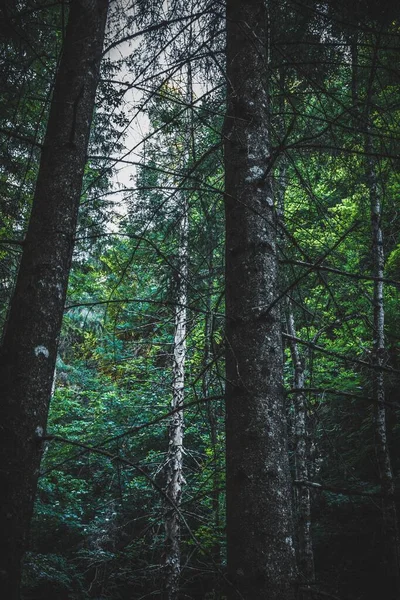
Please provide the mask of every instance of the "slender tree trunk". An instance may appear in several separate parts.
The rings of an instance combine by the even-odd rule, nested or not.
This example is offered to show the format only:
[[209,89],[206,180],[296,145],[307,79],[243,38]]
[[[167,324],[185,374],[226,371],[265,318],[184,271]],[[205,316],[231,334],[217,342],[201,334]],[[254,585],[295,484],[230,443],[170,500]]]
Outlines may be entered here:
[[[383,234],[381,226],[382,211],[377,173],[377,162],[374,152],[372,133],[371,107],[378,61],[379,43],[378,37],[373,52],[370,75],[366,92],[366,107],[364,117],[366,127],[364,139],[365,159],[365,177],[369,194],[371,221],[372,255],[373,295],[373,337],[372,360],[377,370],[372,371],[372,382],[374,403],[374,425],[375,445],[380,482],[383,495],[382,506],[386,550],[384,560],[387,572],[387,598],[391,600],[400,597],[400,552],[398,522],[394,495],[395,489],[387,437],[384,372],[378,368],[385,363],[385,337],[384,333],[385,317],[383,280],[385,263],[383,240]],[[352,77],[352,96],[354,107],[359,103],[358,61],[358,34],[354,33],[351,39]],[[357,123],[355,118],[355,128]]]
[[53,96],[29,225],[18,275],[2,342],[0,364],[1,398],[0,415],[1,429],[0,446],[2,509],[0,517],[1,541],[3,562],[0,571],[0,596],[9,600],[17,600],[19,596],[21,561],[25,550],[34,503],[41,456],[40,439],[45,430],[59,338],[72,255],[82,181],[99,71],[108,5],[107,0],[73,0]]
[[[304,390],[305,384],[304,369],[298,345],[294,340],[296,336],[295,322],[290,300],[288,300],[288,311],[287,324],[288,334],[293,338],[290,342],[290,349],[294,372],[294,387],[297,391],[294,396],[294,446],[295,480],[300,481],[309,481],[308,462],[307,402]],[[306,486],[295,487],[295,523],[297,543],[296,549],[297,563],[301,583],[306,585],[314,582],[315,578],[313,549],[311,533],[311,501],[310,488]],[[276,198],[277,214],[281,224],[285,223],[285,195],[287,184],[287,163],[286,156],[282,155],[279,160],[278,169],[278,175],[276,183]],[[280,72],[280,111],[283,116],[285,112],[284,94],[285,90],[285,82],[284,73]],[[284,238],[283,229],[279,228],[279,242],[284,246]],[[285,125],[282,118],[280,136],[283,141],[285,133]]]
[[[188,249],[188,209],[186,197],[182,193],[182,215],[180,221],[180,234],[178,278],[177,303],[175,314],[174,352],[173,363],[173,386],[171,407],[173,411],[183,405],[184,399],[186,345],[187,301]],[[175,600],[178,596],[181,565],[180,560],[180,518],[176,509],[170,504],[166,506],[164,519],[165,533],[164,598],[166,600]],[[166,474],[167,478],[165,491],[168,497],[176,507],[180,507],[183,481],[183,453],[184,419],[183,411],[177,411],[171,418],[169,428],[169,443]]]
[[[290,348],[294,372],[294,387],[296,391],[294,398],[294,405],[295,409],[294,420],[295,444],[295,480],[303,482],[309,481],[308,463],[307,424],[307,405],[305,392],[304,369],[298,346],[294,339],[296,335],[295,323],[293,313],[289,309],[288,322],[288,332],[291,337]],[[311,507],[310,488],[306,486],[300,486],[295,488],[296,510],[296,524],[298,545],[297,551],[299,574],[303,584],[307,585],[315,581],[313,547],[311,533]]]
[[[183,456],[184,416],[183,411],[177,411],[171,418],[169,428],[169,445],[167,458],[166,479],[166,493],[172,504],[166,505],[164,517],[165,536],[165,551],[163,591],[163,600],[174,600],[178,599],[181,567],[180,542],[180,517],[178,511],[172,505],[179,508],[181,502],[182,486],[185,482],[183,474]],[[188,241],[189,225],[188,214],[189,206],[186,192],[182,191],[180,195],[179,209],[181,213],[179,223],[179,238],[175,322],[172,393],[171,409],[176,409],[183,405],[184,401],[186,346],[187,316]],[[190,154],[190,121],[188,113],[186,119],[184,138],[184,164],[187,165]],[[188,66],[186,102],[190,105],[192,97],[192,86],[190,66]]]
[[[219,537],[221,524],[220,513],[220,489],[221,485],[219,456],[218,447],[218,421],[217,410],[212,402],[206,402],[206,408],[208,415],[208,419],[210,435],[210,441],[213,459],[212,475],[213,487],[211,494],[211,502],[214,528],[216,536],[216,540],[211,549],[211,553],[213,560],[216,565],[220,565],[221,555],[221,549],[219,541]],[[211,394],[210,362],[212,357],[213,316],[211,311],[212,303],[213,279],[213,259],[212,238],[209,238],[210,242],[210,249],[208,247],[210,284],[207,293],[207,299],[204,336],[205,335],[203,366],[204,372],[202,386],[203,397],[209,397]]]
[[387,579],[389,598],[398,598],[400,593],[400,558],[398,525],[394,495],[395,491],[393,475],[387,438],[384,372],[378,368],[383,366],[385,361],[385,345],[384,324],[385,320],[384,301],[384,285],[382,279],[384,275],[384,259],[383,236],[381,225],[382,213],[379,188],[376,170],[376,161],[372,154],[372,140],[369,130],[366,136],[366,176],[370,197],[373,275],[375,279],[373,285],[373,349],[372,356],[374,364],[377,368],[373,373],[373,396],[376,401],[375,408],[375,444],[381,488],[383,494],[382,507],[385,535]]
[[269,307],[276,295],[278,284],[276,245],[276,222],[269,165],[268,105],[266,55],[268,36],[265,0],[227,0],[227,66],[228,100],[225,126],[226,286],[226,448],[227,472],[227,543],[228,575],[231,585],[227,591],[228,600],[290,600],[294,598],[295,561],[286,429],[282,376],[283,368],[280,313],[278,306]]

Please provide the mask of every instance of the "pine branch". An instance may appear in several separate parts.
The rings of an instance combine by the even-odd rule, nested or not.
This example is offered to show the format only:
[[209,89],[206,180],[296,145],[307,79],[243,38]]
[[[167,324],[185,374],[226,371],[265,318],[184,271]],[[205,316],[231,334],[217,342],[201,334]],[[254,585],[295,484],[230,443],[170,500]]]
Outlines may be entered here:
[[[381,492],[370,492],[359,490],[354,490],[321,484],[315,482],[295,480],[294,485],[298,487],[307,487],[315,489],[321,491],[325,491],[340,495],[353,496],[362,496],[376,498],[388,498],[388,494],[385,494]],[[400,494],[394,494],[393,496],[396,498],[400,498]]]
[[321,270],[344,276],[358,280],[373,281],[379,281],[400,288],[400,281],[395,280],[386,278],[382,278],[348,272],[343,270],[316,263],[309,263],[307,262],[289,259],[284,259],[279,261],[282,264],[289,264],[308,268],[317,271]]
[[346,356],[334,351],[329,350],[319,345],[312,342],[307,341],[297,337],[291,336],[286,333],[282,333],[282,336],[286,339],[293,341],[306,346],[315,350],[323,353],[329,356],[332,356],[346,363],[349,362],[354,364],[358,364],[369,369],[384,371],[389,373],[396,374],[400,374],[400,370],[394,369],[390,367],[386,367],[381,365],[375,365],[364,360]]

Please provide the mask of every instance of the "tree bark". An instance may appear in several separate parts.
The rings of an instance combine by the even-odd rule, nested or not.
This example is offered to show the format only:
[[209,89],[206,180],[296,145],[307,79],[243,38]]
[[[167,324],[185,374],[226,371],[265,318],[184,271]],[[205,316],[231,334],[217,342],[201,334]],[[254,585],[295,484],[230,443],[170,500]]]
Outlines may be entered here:
[[[384,371],[378,368],[373,373],[374,419],[375,446],[381,489],[383,495],[382,504],[382,509],[385,537],[386,554],[385,558],[389,598],[398,598],[400,593],[400,556],[398,524],[396,506],[394,497],[395,488],[387,437]],[[377,177],[375,159],[372,155],[372,138],[368,129],[365,142],[366,152],[366,176],[370,199],[372,240],[373,286],[373,338],[372,359],[375,365],[379,367],[384,366],[386,353],[384,328],[385,322],[384,295],[384,285],[383,281],[385,261],[384,257],[383,236],[381,225],[382,212],[379,187]]]
[[[220,496],[221,480],[220,461],[218,449],[218,418],[217,409],[212,402],[207,402],[206,409],[208,418],[210,441],[210,445],[212,452],[212,484],[211,501],[213,520],[213,526],[215,534],[215,542],[210,550],[211,555],[214,565],[219,565],[221,561],[221,549],[219,539],[221,524],[221,517]],[[212,232],[210,231],[209,243],[210,245],[206,252],[209,257],[208,273],[209,271],[210,281],[207,293],[207,299],[204,329],[204,350],[203,365],[204,373],[202,383],[202,389],[203,397],[208,397],[212,395],[211,367],[210,363],[212,355],[213,317],[212,313],[213,273],[213,245]]]
[[266,52],[268,37],[265,0],[227,0],[227,71],[228,93],[225,127],[226,293],[226,439],[227,483],[227,551],[229,587],[227,591],[228,600],[290,600],[294,598],[295,561],[291,501],[290,479],[287,451],[287,438],[282,379],[283,367],[280,313],[278,305],[268,308],[276,295],[278,284],[276,244],[276,222],[269,165],[268,101]]
[[[182,216],[180,222],[179,268],[178,277],[177,305],[175,315],[175,324],[173,370],[173,387],[171,409],[175,410],[184,404],[185,369],[186,351],[187,298],[188,250],[188,208],[186,199],[183,194]],[[180,560],[180,518],[176,509],[170,504],[166,506],[164,519],[165,533],[164,596],[164,600],[175,600],[178,596],[181,565]],[[176,507],[180,507],[183,481],[183,453],[184,419],[183,411],[177,411],[171,418],[169,428],[169,444],[167,462],[167,479],[165,491],[168,497]]]
[[[184,418],[183,411],[177,411],[171,418],[169,428],[169,445],[167,457],[166,480],[165,492],[172,503],[166,505],[164,514],[165,540],[165,550],[163,592],[163,600],[174,600],[178,599],[181,567],[180,538],[180,516],[175,507],[179,508],[181,503],[182,487],[185,482],[183,474],[183,458]],[[184,404],[187,319],[188,242],[189,226],[188,214],[189,208],[187,194],[182,190],[179,195],[180,200],[178,208],[180,212],[179,225],[179,238],[176,300],[174,341],[173,374],[171,409],[175,410]],[[188,164],[190,152],[190,129],[189,114],[186,118],[184,138],[184,164]],[[192,85],[190,67],[188,65],[188,74],[186,100],[188,107],[191,101]]]
[[[293,426],[294,434],[294,458],[295,480],[306,481],[310,479],[308,466],[309,452],[307,441],[308,436],[307,425],[307,404],[306,400],[304,366],[296,339],[296,333],[295,322],[290,300],[288,299],[287,331],[290,338],[289,343],[294,375],[294,396],[293,400],[294,410]],[[309,488],[297,486],[294,490],[295,508],[296,551],[298,571],[301,583],[305,591],[300,593],[301,596],[309,594],[309,584],[315,582],[314,559],[311,532],[311,497]],[[278,169],[278,175],[276,183],[276,196],[277,214],[281,224],[285,223],[285,195],[287,184],[287,163],[286,156],[282,155],[279,160]],[[280,72],[280,111],[283,116],[285,111],[284,98],[284,74]],[[283,246],[285,242],[282,228],[279,228],[279,245]],[[283,120],[281,120],[281,139],[284,140],[285,128]]]
[[53,96],[30,219],[19,270],[3,338],[0,359],[1,398],[0,415],[1,428],[0,449],[1,472],[0,481],[3,503],[0,519],[3,561],[0,573],[0,596],[9,600],[18,600],[20,592],[21,561],[27,546],[27,539],[35,498],[41,455],[41,437],[45,432],[59,337],[70,269],[80,196],[101,57],[108,6],[108,0],[72,0],[67,28]]
[[[294,454],[295,466],[295,480],[300,481],[309,481],[307,437],[307,407],[304,380],[304,369],[298,346],[295,340],[296,332],[293,312],[289,309],[288,322],[288,333],[291,337],[290,344],[291,355],[294,371],[294,405],[295,409],[294,418],[295,448]],[[307,586],[315,580],[313,549],[311,533],[311,507],[310,488],[306,486],[297,486],[295,490],[296,516],[298,569],[302,584]]]
[[[186,199],[183,194],[182,213],[180,224],[179,266],[178,279],[177,303],[175,315],[174,351],[173,368],[173,387],[171,409],[175,410],[184,404],[185,369],[186,351],[187,298],[188,250],[188,208]],[[181,565],[180,560],[180,518],[176,509],[171,504],[166,506],[164,519],[165,533],[164,600],[175,600],[178,596]],[[177,411],[171,418],[169,428],[169,444],[167,462],[167,479],[165,491],[168,497],[176,507],[180,507],[183,481],[183,453],[184,419],[183,411]]]

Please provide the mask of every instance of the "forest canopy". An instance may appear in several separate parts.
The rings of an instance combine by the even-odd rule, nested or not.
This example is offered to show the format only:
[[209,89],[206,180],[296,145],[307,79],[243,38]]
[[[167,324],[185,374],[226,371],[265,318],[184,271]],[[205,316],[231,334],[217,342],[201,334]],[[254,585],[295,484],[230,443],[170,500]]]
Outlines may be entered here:
[[317,600],[396,600],[400,592],[400,395],[400,8],[390,0],[346,1],[284,0],[23,0],[16,2],[0,1],[0,396],[0,480],[2,551],[0,594],[10,600]]

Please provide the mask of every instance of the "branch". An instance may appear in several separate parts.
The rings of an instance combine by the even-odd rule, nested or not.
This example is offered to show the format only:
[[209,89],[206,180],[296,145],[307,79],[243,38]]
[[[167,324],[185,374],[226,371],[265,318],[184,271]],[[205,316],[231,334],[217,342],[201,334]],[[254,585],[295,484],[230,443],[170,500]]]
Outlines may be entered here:
[[[298,283],[310,274],[314,268],[313,264],[313,269],[309,269],[298,277],[286,288],[266,307],[260,310],[260,316],[264,316],[268,315],[272,308],[294,288],[298,285]],[[318,265],[324,261],[329,255],[333,253],[336,248],[345,240],[348,235],[360,225],[360,221],[355,221],[338,239],[335,243],[322,254],[315,264]]]
[[43,145],[36,140],[35,138],[31,138],[28,136],[23,135],[8,129],[0,128],[0,132],[10,138],[12,138],[26,143],[33,146],[37,147],[41,149],[43,148]]
[[336,152],[334,153],[340,152],[354,155],[358,156],[375,158],[379,159],[386,158],[397,160],[399,155],[386,152],[367,152],[363,150],[358,150],[355,148],[348,148],[335,146],[331,146],[327,144],[304,144],[300,142],[295,142],[286,146],[285,150],[291,149],[312,150],[323,152],[329,151]]
[[146,303],[164,306],[180,307],[189,309],[191,311],[203,314],[208,314],[210,313],[216,316],[225,317],[225,315],[221,313],[216,313],[212,311],[209,311],[195,307],[192,305],[187,305],[171,301],[157,300],[142,298],[126,298],[122,299],[115,299],[103,300],[88,302],[76,303],[65,306],[65,312],[74,308],[85,307],[93,307],[99,305],[106,305],[114,303]]
[[373,398],[339,390],[320,388],[293,388],[286,391],[286,394],[300,394],[305,393],[326,394],[337,395],[356,399],[378,404],[383,404],[392,408],[400,408],[400,403],[396,402],[377,401],[377,400]]
[[314,482],[305,481],[301,480],[294,480],[293,484],[297,487],[307,487],[319,490],[347,496],[362,496],[376,498],[387,498],[389,497],[400,498],[400,494],[393,494],[393,495],[380,492],[370,492],[358,490],[351,490],[343,488],[321,484]]
[[16,240],[4,238],[2,239],[0,239],[0,243],[3,244],[7,244],[21,246],[21,247],[24,246],[25,242],[25,240]]
[[123,43],[131,41],[147,33],[150,33],[177,23],[181,22],[185,20],[195,19],[211,12],[209,10],[205,10],[197,13],[195,13],[169,20],[164,20],[156,24],[154,24],[144,29],[128,35],[113,42],[106,48],[102,51],[102,57],[106,55],[110,50],[118,46]]
[[307,592],[312,595],[310,596],[317,595],[321,596],[335,600],[341,600],[338,596],[322,591],[316,588],[311,584],[312,585],[304,586],[304,585],[299,588],[302,592]]
[[361,359],[353,358],[345,356],[339,353],[334,351],[328,350],[312,342],[306,341],[294,336],[292,336],[286,333],[282,333],[282,336],[286,339],[299,343],[313,349],[323,353],[327,355],[332,356],[344,362],[350,362],[354,364],[358,364],[367,368],[376,370],[383,371],[394,374],[400,374],[400,371],[392,368],[379,365],[375,365]]
[[316,263],[310,263],[302,261],[288,259],[285,259],[278,261],[282,264],[290,264],[309,268],[317,271],[322,270],[349,277],[357,280],[376,281],[381,282],[398,287],[400,287],[400,281],[394,280],[392,279],[382,278],[352,273],[348,272]]
[[[181,405],[162,415],[152,420],[130,428],[124,432],[107,438],[101,442],[101,445],[91,446],[90,447],[80,443],[71,441],[71,445],[76,445],[91,450],[101,450],[100,446],[122,439],[122,438],[136,433],[141,430],[151,426],[157,424],[175,414],[176,413],[198,405],[204,402],[210,402],[216,400],[221,400],[225,397],[221,395],[214,395],[195,400],[191,402]],[[39,441],[50,441],[54,440],[59,436],[50,435],[41,436]],[[109,456],[109,453],[106,452],[105,456]]]
[[203,548],[196,538],[182,513],[176,504],[163,489],[147,472],[147,471],[137,464],[123,458],[117,454],[113,454],[107,451],[97,447],[93,447],[82,443],[59,436],[46,435],[38,438],[38,441],[55,441],[81,448],[89,452],[101,455],[113,461],[117,461],[136,470],[150,482],[151,484],[179,515],[186,527],[190,535],[196,544],[203,550]]

